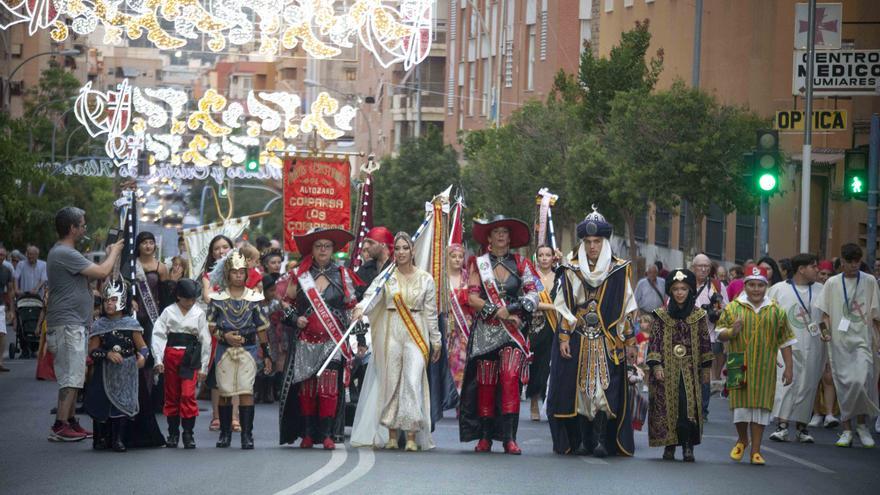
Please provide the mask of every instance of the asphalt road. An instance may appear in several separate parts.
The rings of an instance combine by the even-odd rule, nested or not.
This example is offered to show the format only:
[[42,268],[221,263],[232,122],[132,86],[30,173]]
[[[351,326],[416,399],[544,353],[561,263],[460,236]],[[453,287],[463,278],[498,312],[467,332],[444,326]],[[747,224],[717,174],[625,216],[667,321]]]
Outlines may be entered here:
[[[473,453],[473,444],[459,444],[455,417],[447,417],[435,430],[436,449],[430,452],[408,453],[338,447],[333,453],[317,449],[306,451],[277,444],[277,405],[258,405],[255,423],[256,450],[240,451],[236,434],[232,449],[215,449],[216,434],[207,430],[210,414],[203,415],[196,421],[197,450],[169,449],[130,450],[122,454],[92,451],[90,440],[67,444],[50,443],[46,438],[53,418],[49,413],[57,393],[56,384],[33,380],[35,361],[6,361],[12,372],[0,374],[0,494],[233,494],[356,493],[385,494],[432,493],[517,494],[521,493],[686,494],[862,494],[878,493],[880,449],[835,448],[836,433],[828,430],[813,430],[817,445],[765,443],[766,467],[734,463],[727,457],[735,435],[725,400],[713,397],[703,443],[696,448],[697,464],[660,461],[661,450],[647,447],[647,432],[636,432],[636,458],[609,458],[602,460],[589,457],[557,456],[552,453],[548,424],[528,421],[527,403],[523,403],[523,419],[518,433],[524,456],[503,455],[497,442],[493,455]],[[89,424],[88,417],[81,417],[84,426]]]

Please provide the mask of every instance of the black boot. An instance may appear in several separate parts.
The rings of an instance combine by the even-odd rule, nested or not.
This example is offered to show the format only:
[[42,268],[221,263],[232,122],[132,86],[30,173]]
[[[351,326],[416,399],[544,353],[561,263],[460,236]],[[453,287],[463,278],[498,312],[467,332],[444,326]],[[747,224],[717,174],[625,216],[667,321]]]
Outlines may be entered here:
[[239,405],[239,418],[241,426],[241,448],[244,450],[251,450],[254,448],[253,435],[253,422],[255,409],[254,405],[246,406]]
[[112,437],[111,441],[113,450],[117,452],[126,452],[126,447],[124,443],[124,439],[128,418],[122,417],[124,418],[111,418],[110,422],[111,424],[111,430]]
[[232,404],[228,405],[220,405],[218,408],[220,423],[220,435],[216,447],[221,448],[225,448],[229,447],[231,443],[232,427]]
[[592,455],[593,451],[591,442],[588,434],[590,426],[589,420],[585,416],[577,415],[575,419],[571,421],[574,422],[573,429],[576,433],[575,439],[576,445],[574,452],[575,455],[583,456]]
[[676,447],[675,445],[669,445],[664,447],[664,451],[662,457],[663,460],[674,460],[674,456]]
[[607,422],[607,415],[603,412],[598,412],[593,420],[592,429],[594,445],[593,451],[593,455],[598,458],[602,458],[607,457],[608,453],[604,444],[605,442]]
[[100,422],[102,421],[93,420],[93,450],[107,450],[110,446],[109,433],[109,426],[106,421]]
[[680,427],[678,431],[679,441],[682,447],[683,457],[683,462],[695,462],[695,459],[693,451],[693,445],[691,437],[691,425],[689,425]]
[[180,432],[179,433],[180,417],[178,416],[167,416],[168,430],[168,434],[166,440],[166,448],[177,448],[179,440]]
[[193,431],[195,423],[195,417],[191,418],[184,418],[181,420],[183,428],[182,441],[184,449],[193,449],[197,447],[194,440]]
[[267,377],[260,371],[255,378],[254,391],[254,403],[266,403],[266,391]]

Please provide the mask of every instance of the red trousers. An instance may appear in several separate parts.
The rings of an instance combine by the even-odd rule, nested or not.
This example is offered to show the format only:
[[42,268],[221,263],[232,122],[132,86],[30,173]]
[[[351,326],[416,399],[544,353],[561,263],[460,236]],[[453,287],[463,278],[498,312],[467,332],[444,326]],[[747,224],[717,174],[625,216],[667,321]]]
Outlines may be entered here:
[[300,385],[298,396],[301,416],[317,416],[321,418],[335,417],[336,413],[338,400],[338,370],[326,370],[321,377],[312,377],[302,382]]
[[167,347],[165,351],[163,362],[164,366],[164,401],[163,413],[166,417],[177,416],[184,418],[193,418],[198,416],[198,407],[195,396],[196,382],[196,371],[189,377],[180,376],[179,372],[181,363],[185,350]]

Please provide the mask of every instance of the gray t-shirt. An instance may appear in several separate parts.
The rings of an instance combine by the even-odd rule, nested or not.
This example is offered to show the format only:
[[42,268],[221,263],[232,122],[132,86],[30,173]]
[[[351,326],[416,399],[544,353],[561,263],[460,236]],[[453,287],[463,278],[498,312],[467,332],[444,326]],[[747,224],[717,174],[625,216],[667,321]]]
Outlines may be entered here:
[[76,325],[88,327],[92,316],[93,308],[93,298],[89,289],[87,277],[79,273],[93,264],[76,250],[63,244],[56,244],[50,251],[47,258],[47,265],[49,292],[47,315],[47,327],[54,327],[68,325]]

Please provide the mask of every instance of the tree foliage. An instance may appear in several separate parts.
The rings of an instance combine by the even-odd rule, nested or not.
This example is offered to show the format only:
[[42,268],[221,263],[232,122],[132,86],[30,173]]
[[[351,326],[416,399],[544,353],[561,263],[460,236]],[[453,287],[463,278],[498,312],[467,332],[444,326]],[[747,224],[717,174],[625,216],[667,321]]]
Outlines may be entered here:
[[[754,208],[754,198],[744,184],[742,153],[751,147],[754,132],[763,122],[746,109],[720,105],[712,96],[676,81],[669,90],[654,91],[664,62],[662,49],[649,59],[651,36],[647,20],[622,35],[619,45],[612,48],[607,57],[599,57],[588,48],[582,55],[578,74],[558,73],[553,90],[547,102],[530,102],[514,113],[505,126],[467,133],[461,139],[469,166],[462,172],[471,210],[481,214],[503,213],[529,219],[533,213],[535,193],[545,185],[561,196],[553,215],[570,226],[583,217],[595,203],[610,222],[625,227],[631,257],[636,257],[635,226],[637,217],[646,214],[651,203],[670,212],[686,199],[691,223],[698,225],[713,203],[725,211]],[[683,249],[693,250],[702,241],[694,237]]]
[[428,132],[422,137],[405,141],[401,146],[398,156],[382,158],[381,167],[373,176],[374,197],[374,224],[386,226],[393,231],[414,232],[423,220],[425,213],[424,204],[450,185],[458,185],[460,172],[456,151],[451,146],[442,144],[442,135],[430,127]]
[[42,73],[39,84],[29,92],[25,101],[25,115],[14,120],[7,114],[0,114],[0,182],[0,235],[7,246],[22,248],[28,243],[35,243],[45,253],[57,239],[54,230],[54,215],[62,206],[73,205],[86,210],[91,243],[83,247],[87,249],[98,249],[112,219],[112,203],[116,196],[112,179],[56,175],[52,175],[49,170],[36,167],[37,163],[51,160],[52,140],[54,133],[55,140],[56,160],[60,161],[69,141],[72,156],[87,153],[89,141],[72,115],[73,98],[81,84],[75,77],[54,63]]

